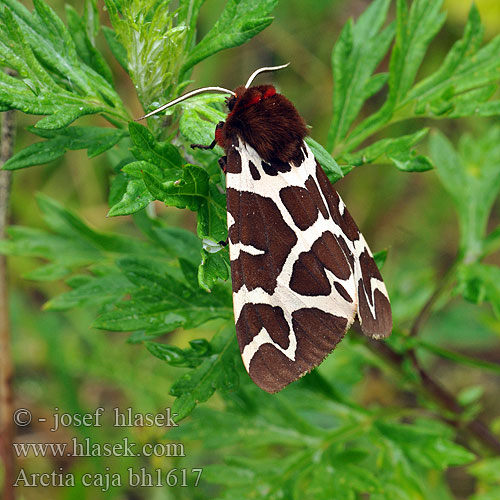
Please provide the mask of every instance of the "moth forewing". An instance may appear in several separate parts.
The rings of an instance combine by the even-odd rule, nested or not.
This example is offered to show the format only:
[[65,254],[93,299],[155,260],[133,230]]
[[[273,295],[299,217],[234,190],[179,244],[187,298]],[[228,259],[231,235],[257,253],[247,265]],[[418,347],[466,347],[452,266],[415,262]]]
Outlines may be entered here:
[[[345,206],[304,140],[307,134],[305,123],[291,102],[269,85],[249,86],[260,72],[281,68],[260,68],[253,73],[245,86],[238,87],[233,91],[216,87],[209,91],[222,91],[232,95],[227,100],[229,112],[225,122],[218,123],[215,133],[215,139],[211,145],[191,145],[195,147],[212,148],[217,144],[223,148],[226,155],[220,162],[226,177],[228,234],[236,330],[243,363],[254,382],[267,392],[276,392],[319,365],[341,340],[357,316],[364,334],[374,338],[387,337],[392,329],[392,317],[388,295],[382,278],[367,244]],[[148,116],[200,92],[194,91],[163,106]]]

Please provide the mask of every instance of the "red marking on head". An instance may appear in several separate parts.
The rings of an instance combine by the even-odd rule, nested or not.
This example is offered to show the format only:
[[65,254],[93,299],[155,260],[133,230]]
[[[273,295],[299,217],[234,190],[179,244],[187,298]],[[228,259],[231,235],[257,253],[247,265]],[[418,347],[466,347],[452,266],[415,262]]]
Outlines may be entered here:
[[262,99],[262,95],[257,95],[255,96],[245,104],[245,107],[249,107],[260,102]]
[[272,96],[276,94],[276,91],[274,87],[270,86],[265,92],[263,95],[263,99],[265,99]]

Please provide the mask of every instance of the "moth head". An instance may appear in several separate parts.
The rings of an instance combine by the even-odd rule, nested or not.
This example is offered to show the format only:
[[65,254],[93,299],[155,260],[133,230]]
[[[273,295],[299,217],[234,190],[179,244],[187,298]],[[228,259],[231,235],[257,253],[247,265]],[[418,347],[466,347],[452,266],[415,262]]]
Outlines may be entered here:
[[247,108],[259,103],[264,100],[275,95],[276,91],[274,87],[270,85],[261,85],[257,86],[253,86],[248,88],[242,86],[237,87],[234,91],[235,95],[227,98],[226,101],[227,106],[230,112]]
[[225,102],[227,107],[230,112],[234,110],[233,109],[236,103],[238,98],[237,93],[236,95],[232,95],[226,98]]
[[[274,95],[275,91],[273,87],[269,86],[249,87],[256,76],[263,72],[281,69],[287,67],[289,63],[284,65],[272,67],[262,67],[253,72],[249,78],[245,86],[239,87],[234,91],[220,87],[206,87],[194,90],[187,93],[165,104],[134,121],[139,121],[154,115],[189,98],[202,93],[213,92],[230,94],[226,101],[229,111],[232,111],[237,102],[241,102],[248,99],[249,105],[254,104],[263,98]],[[272,87],[272,94],[266,96],[264,91],[259,91],[255,90],[264,87]],[[257,97],[260,92],[261,98]]]

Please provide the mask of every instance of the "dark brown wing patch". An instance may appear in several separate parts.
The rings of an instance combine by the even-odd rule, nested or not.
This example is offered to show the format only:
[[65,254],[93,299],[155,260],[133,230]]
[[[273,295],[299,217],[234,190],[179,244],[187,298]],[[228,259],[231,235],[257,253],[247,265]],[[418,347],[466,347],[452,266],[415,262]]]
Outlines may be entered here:
[[249,167],[250,173],[253,179],[256,180],[260,180],[261,177],[259,172],[258,170],[252,161],[249,161]]
[[249,303],[244,305],[237,323],[236,328],[237,328],[240,351],[243,352],[244,347],[251,342],[256,335],[264,328],[269,334],[272,340],[284,349],[288,348],[289,344],[289,327],[284,317],[283,310],[279,307],[275,307],[265,304],[257,304]]
[[[290,251],[297,241],[295,233],[285,222],[275,203],[270,199],[257,194],[228,188],[227,193],[227,210],[238,223],[233,225],[229,229],[229,239],[231,244],[241,243],[255,249],[255,254],[242,250],[238,258],[231,262],[233,292],[238,291],[244,283],[249,291],[259,287],[269,293],[273,292],[276,286],[276,280],[280,273]],[[258,228],[267,228],[259,231]]]
[[295,186],[292,186],[281,189],[280,193],[280,197],[286,208],[292,217],[295,223],[299,229],[304,230],[313,225],[316,221],[318,217],[318,207],[311,193],[306,189]]
[[278,392],[291,382],[303,375],[319,364],[331,352],[344,336],[347,322],[345,318],[338,317],[317,309],[305,308],[293,312],[293,327],[297,340],[296,358],[292,360],[269,343],[262,345],[254,355],[250,364],[249,373],[255,383],[268,392],[273,393]]

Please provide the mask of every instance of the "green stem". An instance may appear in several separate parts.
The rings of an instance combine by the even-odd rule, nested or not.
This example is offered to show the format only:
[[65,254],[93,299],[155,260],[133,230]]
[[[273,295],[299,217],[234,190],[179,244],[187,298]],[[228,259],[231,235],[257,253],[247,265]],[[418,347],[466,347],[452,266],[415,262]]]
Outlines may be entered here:
[[459,264],[459,261],[455,261],[439,281],[435,290],[424,305],[415,319],[410,330],[410,336],[416,336],[419,332],[424,323],[425,323],[431,314],[434,306],[439,299],[453,282],[455,278],[456,270]]

